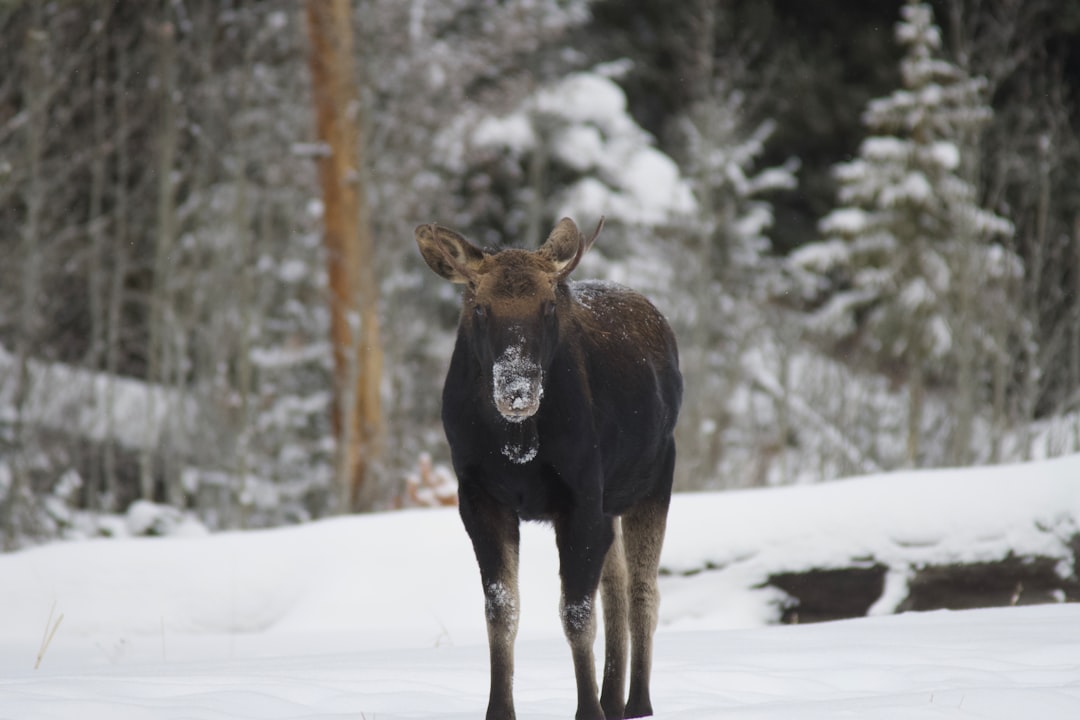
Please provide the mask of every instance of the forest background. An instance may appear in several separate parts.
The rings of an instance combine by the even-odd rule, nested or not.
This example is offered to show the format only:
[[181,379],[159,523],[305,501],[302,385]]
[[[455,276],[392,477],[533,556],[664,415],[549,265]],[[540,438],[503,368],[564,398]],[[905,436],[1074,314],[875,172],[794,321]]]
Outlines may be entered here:
[[[679,490],[819,482],[859,472],[1010,461],[1080,451],[1080,0],[944,0],[934,3],[664,0],[466,0],[0,1],[0,426],[0,522],[5,549],[56,537],[164,531],[186,518],[212,529],[270,526],[338,513],[447,501],[446,445],[438,422],[439,390],[456,328],[457,292],[424,269],[411,238],[415,224],[437,220],[490,247],[535,247],[563,213],[587,227],[606,214],[607,228],[576,274],[624,282],[649,294],[677,328],[688,392],[680,429]],[[325,194],[324,169],[346,138],[323,134],[319,70],[344,69],[345,95],[334,102],[357,136],[343,172],[357,196],[348,210],[362,239],[346,253],[323,234],[341,203]],[[328,25],[330,44],[319,44],[317,15],[332,8],[349,20]]]

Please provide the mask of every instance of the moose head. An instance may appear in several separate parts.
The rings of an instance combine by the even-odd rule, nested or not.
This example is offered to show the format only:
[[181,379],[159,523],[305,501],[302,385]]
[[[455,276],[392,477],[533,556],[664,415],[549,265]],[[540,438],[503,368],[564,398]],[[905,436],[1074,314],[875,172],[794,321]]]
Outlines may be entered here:
[[570,218],[562,218],[538,251],[508,249],[497,252],[483,251],[452,230],[433,224],[419,225],[415,231],[415,237],[423,258],[432,270],[445,279],[466,285],[460,330],[468,334],[479,366],[491,389],[493,406],[505,420],[515,424],[535,415],[542,399],[544,374],[554,356],[560,338],[560,318],[568,314],[569,294],[559,290],[603,228],[603,217],[587,239]]

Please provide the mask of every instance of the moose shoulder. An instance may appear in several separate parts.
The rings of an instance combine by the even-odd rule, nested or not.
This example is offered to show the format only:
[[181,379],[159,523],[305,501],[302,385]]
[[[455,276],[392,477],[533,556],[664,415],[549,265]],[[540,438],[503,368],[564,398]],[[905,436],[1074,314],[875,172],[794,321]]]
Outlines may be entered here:
[[[465,286],[458,334],[443,392],[443,421],[458,479],[461,516],[476,553],[485,595],[491,657],[491,689],[487,718],[514,718],[512,692],[513,646],[517,625],[518,526],[521,519],[549,520],[555,527],[562,585],[561,616],[576,668],[578,719],[650,716],[649,678],[658,599],[656,576],[671,490],[675,455],[673,432],[681,400],[682,384],[674,336],[664,318],[646,298],[628,289],[603,282],[570,283],[566,280],[602,229],[602,220],[590,238],[585,238],[571,220],[563,218],[539,250],[481,251],[455,232],[432,224],[417,227],[416,239],[426,263],[440,276]],[[599,587],[604,609],[606,659],[602,689],[598,695],[592,647],[595,632],[594,601]],[[629,699],[624,691],[628,654],[630,670]]]

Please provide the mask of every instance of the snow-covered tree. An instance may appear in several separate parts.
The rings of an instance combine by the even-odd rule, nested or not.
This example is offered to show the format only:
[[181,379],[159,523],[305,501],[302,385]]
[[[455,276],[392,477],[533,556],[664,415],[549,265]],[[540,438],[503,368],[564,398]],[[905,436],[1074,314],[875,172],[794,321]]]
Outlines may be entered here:
[[540,86],[507,114],[463,116],[443,137],[444,163],[460,171],[471,170],[492,177],[488,182],[509,184],[507,206],[513,208],[501,222],[507,241],[535,247],[554,219],[566,214],[585,222],[603,215],[623,225],[656,226],[677,223],[696,209],[693,193],[674,160],[656,147],[654,139],[629,115],[625,93],[610,75],[621,70],[618,62],[591,71],[573,73],[557,81]]
[[[721,83],[712,97],[695,104],[681,120],[678,126],[685,142],[686,168],[700,209],[695,230],[701,234],[707,252],[708,270],[716,279],[723,279],[727,293],[736,285],[749,295],[753,289],[746,284],[748,271],[759,271],[772,248],[767,232],[774,222],[773,208],[767,197],[770,192],[794,189],[798,183],[795,173],[799,167],[798,158],[791,158],[780,166],[761,168],[759,164],[768,140],[775,130],[775,122],[767,120],[748,126],[746,119],[747,94]],[[761,287],[757,278],[752,284]]]
[[[790,258],[807,300],[817,305],[810,326],[839,347],[859,351],[907,381],[909,390],[908,462],[918,462],[924,388],[929,376],[938,379],[975,373],[976,343],[991,343],[996,335],[990,328],[1009,311],[1005,295],[1022,269],[1017,257],[1000,243],[1014,231],[1010,221],[981,206],[965,158],[990,115],[983,78],[973,77],[940,56],[941,34],[928,4],[910,1],[904,5],[895,38],[906,49],[901,65],[903,88],[870,103],[863,118],[871,132],[854,159],[835,168],[840,206],[822,219],[819,227],[824,239],[797,250]],[[982,350],[1005,352],[1001,347]]]
[[754,124],[747,121],[747,95],[728,81],[715,81],[709,95],[693,105],[677,124],[683,144],[684,165],[699,209],[684,227],[689,249],[678,272],[692,300],[692,315],[673,318],[682,331],[682,365],[687,384],[700,389],[685,402],[680,440],[687,460],[681,473],[684,486],[693,484],[688,477],[722,477],[735,484],[756,484],[764,480],[758,450],[776,438],[763,439],[751,417],[737,408],[739,389],[749,387],[754,381],[744,374],[743,356],[767,323],[759,304],[776,274],[768,232],[775,220],[768,193],[796,188],[798,161],[793,157],[782,165],[761,168],[761,158],[776,125],[768,119]]

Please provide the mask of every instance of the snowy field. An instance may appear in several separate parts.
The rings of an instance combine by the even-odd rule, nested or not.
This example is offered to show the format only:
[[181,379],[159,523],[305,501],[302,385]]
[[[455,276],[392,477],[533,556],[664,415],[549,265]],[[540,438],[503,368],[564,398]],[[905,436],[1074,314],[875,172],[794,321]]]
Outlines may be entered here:
[[[1062,574],[1074,572],[1065,553],[1080,519],[1080,456],[1027,465],[877,476],[819,486],[676,497],[664,559],[662,623],[657,639],[653,700],[660,719],[752,718],[766,720],[810,718],[1080,718],[1080,605],[1064,604],[955,612],[889,615],[904,590],[904,564],[1001,559],[1011,550],[1062,558]],[[72,542],[0,556],[0,719],[138,720],[168,718],[199,720],[334,718],[475,718],[483,716],[487,691],[487,657],[479,580],[465,533],[452,509],[336,519],[278,530],[208,536]],[[567,718],[575,707],[570,657],[558,625],[556,561],[549,528],[527,525],[522,546],[522,622],[518,645],[516,692],[519,719]],[[870,618],[804,626],[770,626],[784,597],[776,589],[754,589],[772,572],[844,565],[852,557],[874,557],[891,567],[885,592]],[[50,616],[63,617],[39,665],[34,668]]]

